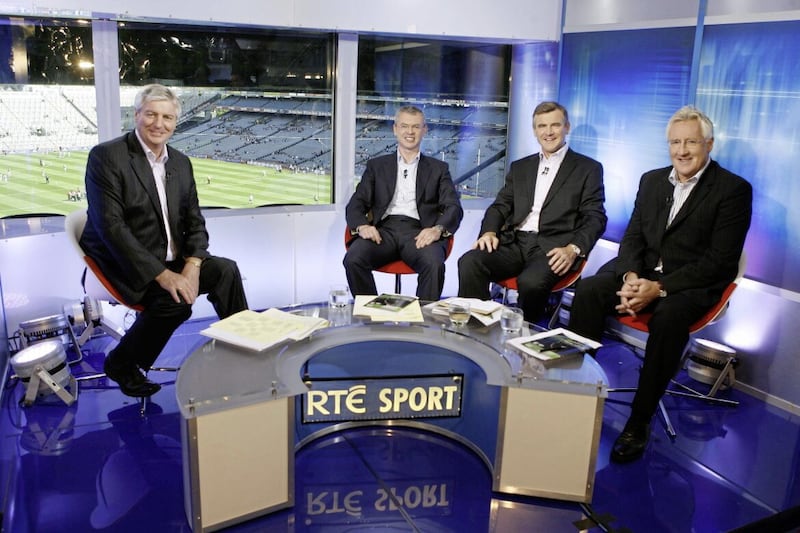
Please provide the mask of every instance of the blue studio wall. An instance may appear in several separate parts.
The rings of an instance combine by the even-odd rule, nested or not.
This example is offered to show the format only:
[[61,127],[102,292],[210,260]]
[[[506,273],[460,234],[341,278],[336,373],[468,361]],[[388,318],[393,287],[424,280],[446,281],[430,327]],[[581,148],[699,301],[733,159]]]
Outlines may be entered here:
[[[571,146],[604,162],[609,223],[605,238],[616,242],[621,238],[629,218],[641,174],[650,169],[670,165],[665,133],[667,119],[682,105],[693,103],[706,112],[715,124],[715,144],[712,156],[723,166],[747,178],[754,187],[754,215],[746,246],[748,255],[747,278],[787,290],[800,293],[800,270],[792,267],[800,261],[800,215],[794,207],[800,197],[800,180],[794,179],[800,151],[800,65],[792,51],[800,48],[800,21],[782,21],[708,26],[704,28],[685,27],[564,34],[559,97],[570,111],[572,125]],[[702,32],[699,60],[693,64],[695,35]],[[689,94],[693,72],[698,80],[696,94]]]

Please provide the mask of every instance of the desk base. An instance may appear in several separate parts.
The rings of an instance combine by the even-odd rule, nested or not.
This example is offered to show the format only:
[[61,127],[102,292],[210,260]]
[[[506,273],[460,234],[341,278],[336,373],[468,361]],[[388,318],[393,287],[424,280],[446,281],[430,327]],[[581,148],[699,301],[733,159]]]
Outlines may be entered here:
[[505,493],[590,503],[592,496],[604,401],[600,396],[570,394],[540,390],[504,388],[501,395],[500,422],[493,490]]
[[294,505],[294,456],[290,429],[294,424],[293,399],[283,398],[184,420],[182,433],[184,456],[184,487],[192,487],[191,492],[186,491],[184,504],[188,521],[195,533],[215,531],[240,522]]

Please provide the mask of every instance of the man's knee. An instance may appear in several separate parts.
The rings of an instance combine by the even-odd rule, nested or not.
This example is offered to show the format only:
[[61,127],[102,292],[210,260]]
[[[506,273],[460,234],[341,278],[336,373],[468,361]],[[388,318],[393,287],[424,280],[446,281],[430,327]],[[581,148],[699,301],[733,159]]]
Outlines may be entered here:
[[470,275],[475,273],[481,263],[479,250],[470,250],[461,256],[458,261],[458,267],[459,275],[464,275],[462,274]]

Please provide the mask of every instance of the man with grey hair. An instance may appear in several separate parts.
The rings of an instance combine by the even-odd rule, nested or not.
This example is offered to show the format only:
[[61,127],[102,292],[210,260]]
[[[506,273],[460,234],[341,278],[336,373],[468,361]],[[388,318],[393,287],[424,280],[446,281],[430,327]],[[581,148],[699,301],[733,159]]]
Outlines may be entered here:
[[97,145],[89,153],[85,178],[88,206],[87,221],[80,243],[86,254],[93,259],[127,305],[138,305],[143,308],[130,328],[105,359],[104,370],[109,378],[117,382],[124,395],[147,398],[161,387],[142,374],[148,371],[177,327],[190,317],[192,306],[199,294],[207,293],[220,319],[247,308],[241,277],[235,261],[209,254],[205,222],[200,210],[191,162],[185,155],[166,144],[176,128],[181,109],[180,103],[174,92],[165,86],[154,84],[143,87],[136,96],[134,104],[134,130],[120,137]]
[[446,163],[421,154],[421,142],[427,130],[424,114],[418,107],[405,106],[396,111],[393,131],[398,143],[396,153],[376,157],[368,161],[361,180],[346,207],[346,219],[352,238],[343,262],[351,292],[355,295],[376,294],[376,287],[372,271],[398,259],[403,261],[418,273],[417,296],[425,300],[438,300],[443,292],[447,238],[457,230],[463,216],[463,211]]
[[714,141],[712,124],[708,117],[694,107],[686,106],[677,111],[669,121],[666,132],[672,166],[647,172],[642,176],[630,221],[620,244],[617,258],[602,266],[595,275],[584,279],[578,284],[571,308],[569,329],[598,341],[603,331],[605,316],[616,313],[634,316],[641,312],[652,312],[643,365],[628,421],[612,448],[611,461],[627,462],[637,459],[644,453],[649,435],[649,423],[671,379],[678,370],[684,348],[689,338],[689,327],[719,301],[724,290],[736,276],[752,212],[752,187],[746,180],[724,169],[709,157]]

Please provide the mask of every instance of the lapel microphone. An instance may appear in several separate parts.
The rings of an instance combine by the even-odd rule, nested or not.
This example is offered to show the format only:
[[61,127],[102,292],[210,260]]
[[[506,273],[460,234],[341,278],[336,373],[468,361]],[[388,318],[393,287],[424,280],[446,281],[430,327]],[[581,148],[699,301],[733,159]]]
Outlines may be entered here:
[[549,167],[547,166],[545,166],[542,171],[542,175],[545,176],[547,175],[549,171]]
[[408,173],[408,169],[404,169],[403,172],[403,177],[404,179],[407,178]]

